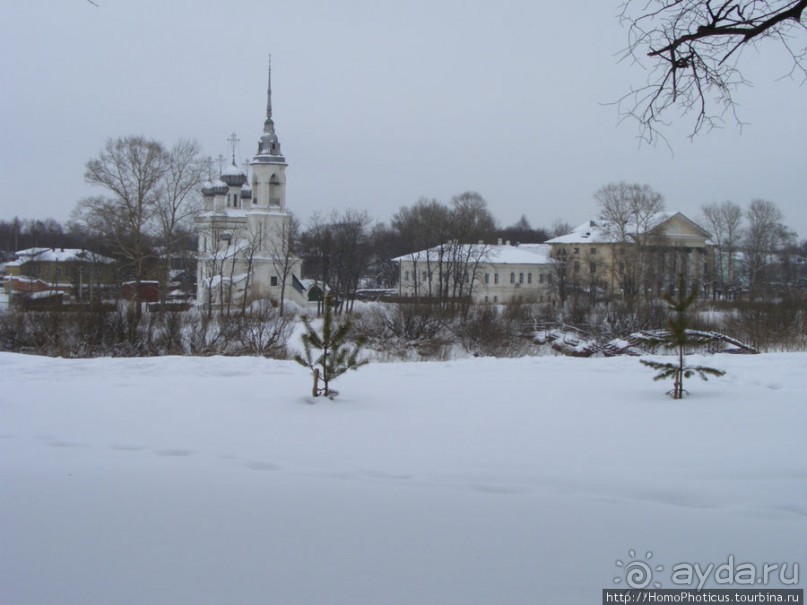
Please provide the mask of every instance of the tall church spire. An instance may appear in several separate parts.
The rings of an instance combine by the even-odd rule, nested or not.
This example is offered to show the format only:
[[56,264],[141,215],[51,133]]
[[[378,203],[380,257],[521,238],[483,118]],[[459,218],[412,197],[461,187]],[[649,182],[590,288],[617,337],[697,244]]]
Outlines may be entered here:
[[267,106],[266,114],[267,116],[266,123],[267,125],[271,124],[273,125],[272,119],[271,86],[271,55],[269,55],[268,76]]
[[266,117],[264,125],[264,132],[259,142],[258,154],[255,159],[259,161],[259,156],[274,156],[270,159],[266,159],[262,161],[282,162],[285,161],[282,155],[279,142],[272,117],[272,102],[271,79],[271,56],[270,56],[268,72],[267,104]]

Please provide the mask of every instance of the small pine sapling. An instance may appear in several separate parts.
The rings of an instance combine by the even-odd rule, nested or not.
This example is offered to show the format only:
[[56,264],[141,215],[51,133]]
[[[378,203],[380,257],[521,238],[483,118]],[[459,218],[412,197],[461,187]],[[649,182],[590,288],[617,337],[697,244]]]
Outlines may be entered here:
[[[314,380],[312,394],[315,397],[322,395],[331,398],[339,393],[330,388],[331,382],[349,370],[354,370],[366,364],[368,360],[357,360],[364,339],[357,339],[353,347],[348,344],[348,338],[352,329],[352,324],[348,318],[339,323],[335,322],[333,313],[334,301],[329,295],[325,300],[321,332],[315,329],[308,318],[302,318],[307,331],[302,336],[304,356],[296,355],[294,359],[302,365],[311,369]],[[315,357],[315,351],[320,353]]]
[[671,294],[667,294],[662,298],[667,304],[671,313],[669,321],[669,328],[666,334],[658,339],[657,343],[675,349],[677,356],[676,362],[661,362],[650,360],[640,360],[642,364],[658,371],[653,380],[673,379],[673,389],[667,393],[674,399],[681,399],[686,392],[683,387],[684,378],[689,378],[696,374],[704,380],[708,380],[708,376],[723,376],[725,371],[703,366],[689,366],[685,364],[685,350],[688,345],[702,343],[702,338],[689,333],[687,328],[689,323],[688,311],[698,295],[695,287],[688,293],[683,273],[679,273],[677,292],[675,298]]

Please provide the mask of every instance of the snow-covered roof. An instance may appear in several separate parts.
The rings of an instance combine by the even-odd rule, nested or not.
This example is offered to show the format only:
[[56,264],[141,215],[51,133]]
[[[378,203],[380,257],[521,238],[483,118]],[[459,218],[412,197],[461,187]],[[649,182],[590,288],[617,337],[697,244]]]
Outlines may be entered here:
[[209,188],[205,190],[208,195],[220,195],[227,194],[229,190],[229,185],[221,179],[216,179],[218,180],[213,181]]
[[113,259],[104,256],[90,251],[81,249],[59,248],[31,248],[15,252],[18,260],[7,263],[7,265],[18,266],[24,263],[33,261],[46,262],[83,262],[102,263],[106,264],[113,263]]
[[330,291],[330,288],[319,280],[307,278],[298,278],[297,280],[302,286],[306,291],[310,291],[314,287],[318,288],[323,291],[328,292]]
[[545,244],[523,244],[518,246],[498,245],[490,246],[490,250],[488,254],[484,259],[485,262],[499,264],[551,264],[556,262],[550,255],[551,247]]
[[237,176],[241,175],[246,176],[243,170],[241,170],[237,165],[231,164],[222,172],[222,176]]
[[247,181],[247,175],[239,168],[234,164],[232,164],[223,171],[220,178],[229,186],[235,186],[239,187]]
[[64,292],[57,290],[43,290],[45,291],[35,292],[30,294],[29,298],[33,300],[50,298],[57,296],[63,296]]
[[570,233],[550,239],[545,244],[563,244],[586,243],[606,243],[614,240],[606,233],[600,223],[593,221],[588,221],[575,228]]
[[527,244],[516,246],[507,245],[461,244],[457,245],[449,243],[442,246],[438,246],[425,250],[411,253],[394,258],[393,262],[409,261],[426,262],[454,256],[476,260],[477,258],[481,262],[495,264],[550,264],[557,262],[550,258],[550,246],[543,244]]
[[[582,244],[613,243],[617,241],[616,229],[610,229],[610,223],[600,220],[592,220],[584,223],[573,229],[570,233],[553,238],[545,243],[550,244]],[[647,219],[645,223],[651,231],[663,225],[675,217],[692,227],[695,231],[700,231],[702,236],[708,237],[708,233],[699,225],[681,213],[660,212]],[[637,231],[635,222],[625,227],[630,234]],[[675,237],[683,237],[681,233],[676,233]],[[639,232],[644,232],[644,228],[640,228]]]
[[219,287],[222,284],[227,284],[231,285],[245,282],[249,276],[246,272],[241,274],[233,275],[232,277],[225,275],[215,275],[207,279],[208,287],[213,288]]
[[[539,257],[539,262],[549,264],[557,262],[551,258],[551,247],[547,244],[543,243],[541,244],[519,244],[515,249],[531,254],[531,255]],[[536,262],[534,259],[530,262]],[[504,246],[502,248],[509,248],[505,246]],[[514,247],[508,247],[511,249]]]
[[19,276],[8,276],[7,279],[12,282],[32,284],[33,283],[41,283],[45,284],[45,281],[38,278],[30,277],[21,275]]

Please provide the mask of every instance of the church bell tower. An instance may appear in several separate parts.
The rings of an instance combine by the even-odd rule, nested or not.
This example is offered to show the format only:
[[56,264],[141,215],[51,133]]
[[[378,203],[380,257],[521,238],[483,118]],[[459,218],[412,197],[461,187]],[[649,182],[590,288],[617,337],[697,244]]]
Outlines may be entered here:
[[285,190],[286,180],[285,171],[287,164],[285,159],[281,152],[280,143],[275,130],[272,114],[271,65],[270,60],[268,76],[267,107],[263,133],[259,141],[257,153],[250,164],[252,171],[252,207],[258,209],[285,211]]

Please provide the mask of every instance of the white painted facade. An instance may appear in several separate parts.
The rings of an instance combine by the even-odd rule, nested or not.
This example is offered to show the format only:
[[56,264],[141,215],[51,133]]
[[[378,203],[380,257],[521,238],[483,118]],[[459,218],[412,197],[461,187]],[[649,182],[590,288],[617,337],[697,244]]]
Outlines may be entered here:
[[256,154],[250,163],[250,177],[233,163],[222,172],[218,180],[203,184],[203,209],[195,219],[199,234],[199,255],[197,287],[197,304],[214,306],[239,305],[259,300],[269,300],[276,305],[282,298],[302,306],[307,303],[305,289],[300,280],[301,260],[287,253],[290,215],[286,209],[286,161],[281,152],[272,117],[270,70],[266,121]]
[[555,300],[553,285],[557,262],[550,257],[550,247],[542,244],[507,245],[465,244],[449,243],[426,250],[415,252],[392,259],[399,264],[399,295],[404,298],[447,299],[470,296],[473,303],[506,304],[519,302],[553,304]]

